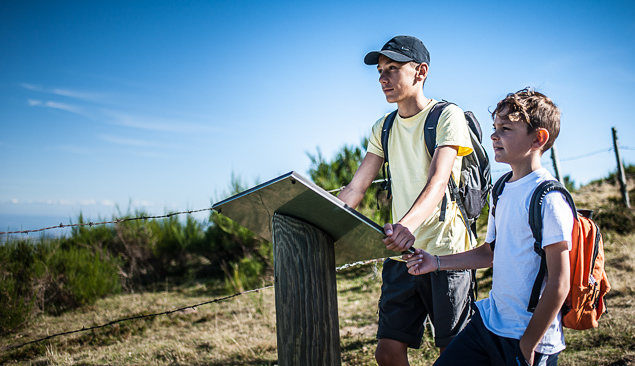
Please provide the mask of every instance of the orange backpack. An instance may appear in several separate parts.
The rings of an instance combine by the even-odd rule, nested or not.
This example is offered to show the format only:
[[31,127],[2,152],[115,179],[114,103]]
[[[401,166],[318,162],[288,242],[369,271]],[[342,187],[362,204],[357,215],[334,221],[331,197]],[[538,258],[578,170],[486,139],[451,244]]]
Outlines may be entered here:
[[[533,312],[538,302],[542,285],[546,271],[546,259],[542,244],[542,213],[541,206],[545,196],[549,193],[555,191],[561,192],[571,208],[575,218],[572,233],[572,247],[569,253],[570,265],[570,289],[562,309],[562,321],[564,327],[579,330],[594,328],[598,326],[598,320],[607,311],[604,298],[611,288],[604,267],[604,258],[603,241],[599,228],[591,219],[591,211],[585,210],[576,210],[575,204],[570,194],[562,184],[557,181],[545,181],[538,186],[532,196],[529,209],[529,223],[535,240],[534,251],[541,256],[540,270],[535,280],[527,311]],[[492,190],[494,206],[493,211],[506,181],[512,176],[502,176]]]

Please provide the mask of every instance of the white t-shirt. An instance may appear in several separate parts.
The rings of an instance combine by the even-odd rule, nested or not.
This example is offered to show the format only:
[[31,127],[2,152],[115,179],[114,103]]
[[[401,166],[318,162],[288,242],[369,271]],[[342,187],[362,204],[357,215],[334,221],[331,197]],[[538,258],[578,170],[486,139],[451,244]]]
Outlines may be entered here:
[[[489,330],[501,337],[520,339],[524,333],[533,314],[527,311],[531,293],[539,268],[541,259],[534,250],[534,240],[528,220],[529,207],[532,194],[539,184],[547,180],[554,180],[553,176],[545,169],[541,168],[514,182],[507,183],[497,202],[495,217],[489,215],[488,230],[485,241],[490,243],[496,240],[493,262],[493,275],[492,288],[488,298],[476,302],[484,323]],[[574,218],[571,209],[562,195],[557,191],[555,194],[547,194],[542,206],[543,228],[543,236],[542,247],[563,241],[567,241],[571,250],[571,236]],[[560,314],[559,312],[535,351],[544,354],[552,354],[562,351],[565,347]],[[547,279],[548,273],[543,282],[543,291]]]

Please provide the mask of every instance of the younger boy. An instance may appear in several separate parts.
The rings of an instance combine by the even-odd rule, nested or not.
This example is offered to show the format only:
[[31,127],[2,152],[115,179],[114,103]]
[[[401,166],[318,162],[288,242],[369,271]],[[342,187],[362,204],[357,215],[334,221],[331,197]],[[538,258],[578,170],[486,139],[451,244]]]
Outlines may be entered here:
[[[524,89],[501,100],[492,114],[495,132],[491,135],[496,161],[510,164],[513,176],[506,184],[495,208],[495,217],[490,210],[486,242],[490,245],[483,245],[467,252],[445,256],[435,256],[418,249],[415,254],[405,256],[410,273],[416,275],[443,270],[467,268],[475,269],[493,266],[492,288],[488,297],[475,303],[477,310],[471,321],[440,356],[434,365],[464,365],[468,359],[470,365],[556,365],[559,353],[565,348],[561,320],[560,310],[569,289],[569,255],[573,218],[571,210],[561,194],[548,194],[543,204],[542,213],[544,226],[542,246],[546,254],[547,273],[539,302],[533,314],[527,310],[531,292],[541,260],[534,250],[534,240],[528,221],[528,212],[531,195],[540,182],[554,179],[548,171],[541,167],[540,157],[552,145],[560,129],[560,111],[549,98],[539,92]],[[494,251],[491,245],[495,241]]]

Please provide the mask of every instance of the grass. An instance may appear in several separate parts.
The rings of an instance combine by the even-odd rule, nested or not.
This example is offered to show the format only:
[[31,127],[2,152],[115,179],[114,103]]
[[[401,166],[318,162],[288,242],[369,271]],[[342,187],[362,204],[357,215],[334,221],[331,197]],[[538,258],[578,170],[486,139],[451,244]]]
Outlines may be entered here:
[[[11,365],[271,365],[277,364],[274,289],[267,289],[181,312],[149,318],[124,322],[98,329],[55,338],[36,344],[0,353],[0,363]],[[633,365],[635,361],[635,286],[630,280],[635,270],[635,235],[626,236],[610,235],[605,239],[608,273],[613,287],[607,299],[609,311],[601,320],[599,328],[586,331],[565,331],[568,348],[562,353],[560,365]],[[0,339],[1,346],[23,342],[59,332],[104,324],[117,319],[144,314],[156,313],[209,301],[222,296],[216,290],[223,287],[220,283],[202,283],[195,286],[171,288],[169,284],[153,292],[134,294],[122,294],[99,300],[94,305],[57,316],[43,315],[34,320],[31,327],[11,336]],[[338,301],[342,359],[342,365],[376,365],[374,359],[377,303],[381,284],[381,262],[345,270],[338,273]],[[439,354],[433,343],[431,332],[427,328],[422,348],[410,351],[411,365],[431,365]],[[480,271],[480,297],[485,296],[487,289],[487,271]]]
[[[258,292],[241,295],[228,300],[201,306],[173,314],[123,322],[98,329],[53,338],[36,344],[0,352],[0,364],[15,365],[174,365],[277,365],[275,299],[274,289],[265,289]],[[560,355],[560,365],[605,365],[618,366],[635,365],[635,239],[634,233],[624,235],[605,231],[604,236],[607,272],[613,288],[607,297],[608,314],[603,316],[597,329],[582,331],[565,330],[567,349]],[[0,337],[0,347],[29,341],[57,333],[105,324],[118,319],[139,315],[157,313],[201,303],[223,297],[225,285],[220,281],[177,286],[168,283],[156,284],[152,292],[120,294],[98,300],[93,304],[57,315],[39,314],[24,330]],[[337,277],[339,324],[343,365],[375,365],[374,354],[376,344],[377,308],[381,283],[381,262],[339,271]],[[431,331],[427,328],[421,349],[408,351],[412,366],[431,365],[439,354],[433,343]],[[488,269],[479,272],[479,298],[485,297],[491,283]],[[270,283],[263,283],[255,287],[264,287]]]

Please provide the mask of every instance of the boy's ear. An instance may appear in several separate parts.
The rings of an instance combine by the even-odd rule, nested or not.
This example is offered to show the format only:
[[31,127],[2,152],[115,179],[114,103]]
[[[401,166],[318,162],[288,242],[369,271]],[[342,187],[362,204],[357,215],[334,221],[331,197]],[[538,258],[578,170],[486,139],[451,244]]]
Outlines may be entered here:
[[535,138],[532,144],[534,148],[541,150],[542,150],[544,146],[547,142],[549,139],[549,132],[545,129],[543,128],[539,128],[535,133]]
[[420,63],[418,67],[418,71],[416,76],[419,81],[423,80],[427,77],[429,68],[428,64],[424,63]]

